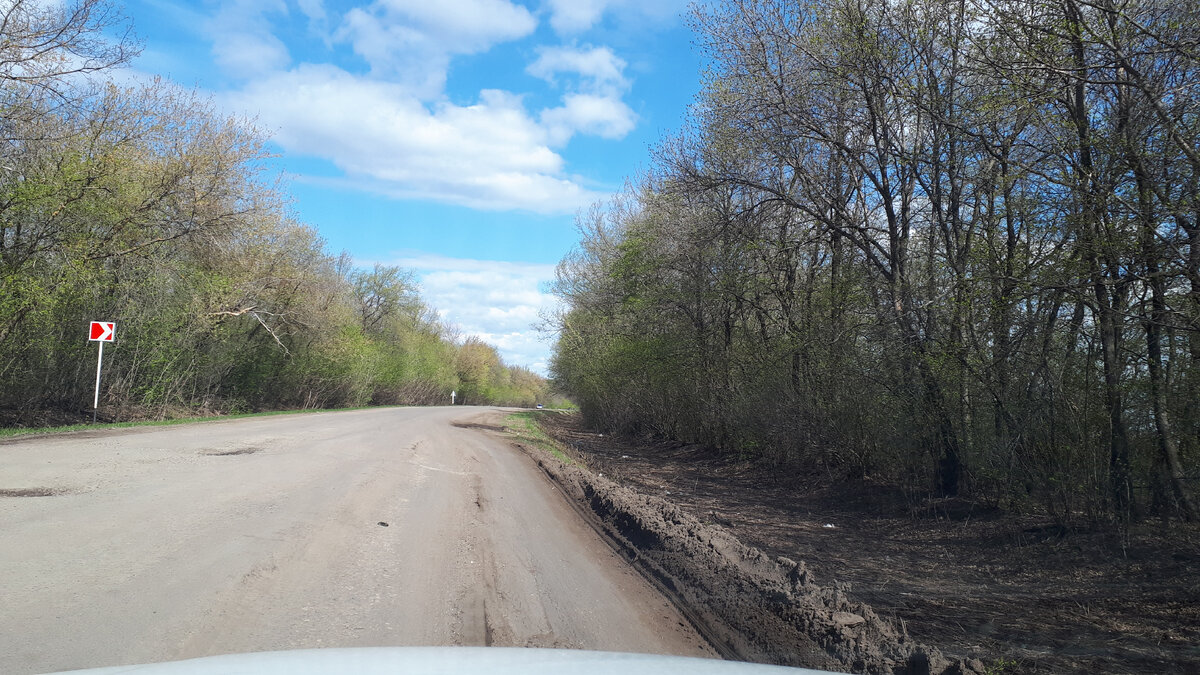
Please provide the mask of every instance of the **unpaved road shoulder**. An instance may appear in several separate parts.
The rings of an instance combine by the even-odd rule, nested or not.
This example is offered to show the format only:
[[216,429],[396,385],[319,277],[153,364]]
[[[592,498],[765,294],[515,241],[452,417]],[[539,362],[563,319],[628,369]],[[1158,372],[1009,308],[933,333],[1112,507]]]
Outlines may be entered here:
[[1183,523],[1146,522],[1131,528],[1126,542],[1104,529],[1064,532],[1036,513],[1012,514],[964,500],[936,500],[920,511],[897,488],[865,481],[838,482],[825,473],[804,479],[695,446],[598,434],[581,427],[577,416],[545,415],[551,435],[570,448],[595,471],[643,495],[661,496],[698,520],[723,530],[767,554],[802,561],[820,584],[843,588],[850,600],[870,605],[874,611],[904,627],[915,641],[939,647],[950,656],[981,658],[995,672],[1048,673],[1085,672],[1191,673],[1200,671],[1200,528]]

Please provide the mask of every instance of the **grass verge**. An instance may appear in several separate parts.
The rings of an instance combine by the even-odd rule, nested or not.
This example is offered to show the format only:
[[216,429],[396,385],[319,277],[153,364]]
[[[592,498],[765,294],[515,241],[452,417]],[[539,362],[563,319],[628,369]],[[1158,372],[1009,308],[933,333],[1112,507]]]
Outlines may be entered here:
[[556,414],[550,411],[525,411],[509,414],[505,420],[505,431],[518,441],[538,448],[551,454],[563,462],[572,465],[581,466],[583,465],[567,454],[562,445],[547,435],[535,418],[536,415]]
[[62,433],[77,431],[116,429],[149,426],[168,426],[201,422],[282,415],[359,410],[382,406],[360,406],[346,408],[283,410],[196,417],[185,417],[160,420],[149,420],[109,423],[85,423],[61,426],[24,428],[18,427],[0,428],[0,439],[29,435],[38,435]]

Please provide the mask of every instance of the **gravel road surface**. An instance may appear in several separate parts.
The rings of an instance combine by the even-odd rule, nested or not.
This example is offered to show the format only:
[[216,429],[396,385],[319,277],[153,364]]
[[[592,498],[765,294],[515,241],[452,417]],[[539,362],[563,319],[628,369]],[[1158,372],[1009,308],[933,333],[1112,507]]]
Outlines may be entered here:
[[179,659],[226,653],[333,646],[472,645],[563,647],[705,656],[714,654],[678,613],[582,521],[529,459],[485,428],[503,418],[491,408],[390,408],[117,430],[0,441],[0,673],[17,674]]

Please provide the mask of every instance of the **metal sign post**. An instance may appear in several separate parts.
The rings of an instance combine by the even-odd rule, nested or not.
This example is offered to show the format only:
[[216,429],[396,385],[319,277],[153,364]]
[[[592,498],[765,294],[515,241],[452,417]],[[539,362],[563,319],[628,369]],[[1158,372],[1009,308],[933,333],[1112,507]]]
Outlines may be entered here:
[[103,353],[103,341],[99,342],[97,369],[94,399],[94,422],[95,420],[95,413],[98,406],[98,399]]
[[99,344],[93,410],[93,423],[96,422],[98,407],[99,391],[103,354],[103,345],[107,342],[113,342],[115,337],[115,322],[105,322],[93,321],[90,326],[89,341],[97,341]]

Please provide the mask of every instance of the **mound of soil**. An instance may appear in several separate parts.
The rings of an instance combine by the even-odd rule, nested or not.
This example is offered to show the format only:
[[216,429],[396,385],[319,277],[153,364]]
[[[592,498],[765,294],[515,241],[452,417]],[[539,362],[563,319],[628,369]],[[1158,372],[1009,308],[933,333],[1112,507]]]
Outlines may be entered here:
[[805,565],[782,556],[774,558],[743,544],[721,526],[707,525],[667,500],[639,493],[581,467],[566,464],[544,453],[530,452],[540,466],[576,503],[576,508],[646,576],[668,595],[719,652],[734,659],[828,670],[878,674],[983,673],[983,664],[977,661],[951,661],[937,650],[915,643],[902,628],[878,616],[868,605],[851,601],[841,589],[819,585]]

